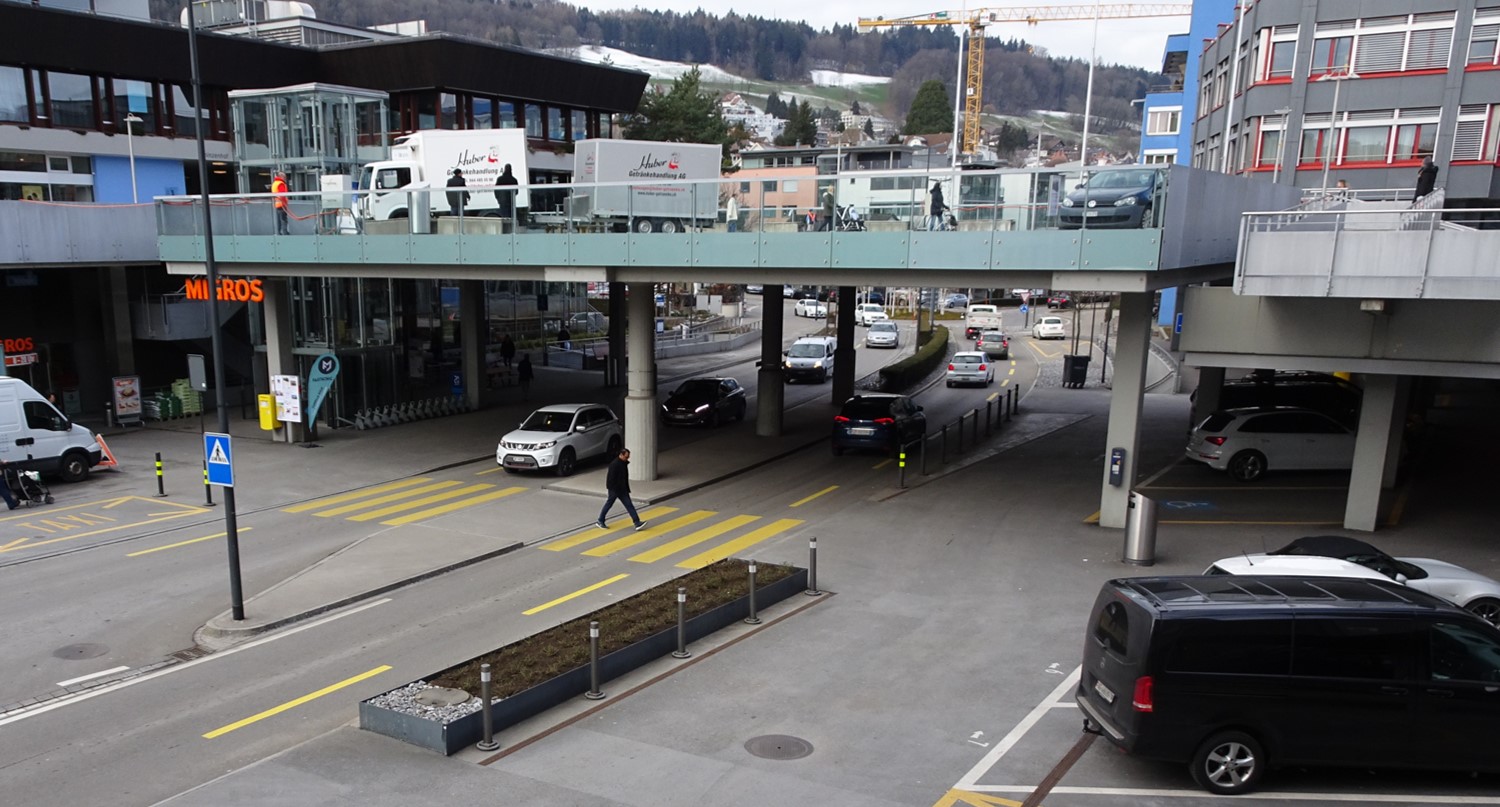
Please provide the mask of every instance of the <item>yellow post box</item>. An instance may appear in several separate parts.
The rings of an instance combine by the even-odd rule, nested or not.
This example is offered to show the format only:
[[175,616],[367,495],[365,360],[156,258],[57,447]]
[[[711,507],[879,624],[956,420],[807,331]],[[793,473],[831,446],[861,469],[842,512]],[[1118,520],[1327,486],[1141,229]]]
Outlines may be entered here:
[[259,424],[262,430],[270,431],[276,429],[275,410],[274,400],[272,394],[259,394],[257,397],[258,402]]

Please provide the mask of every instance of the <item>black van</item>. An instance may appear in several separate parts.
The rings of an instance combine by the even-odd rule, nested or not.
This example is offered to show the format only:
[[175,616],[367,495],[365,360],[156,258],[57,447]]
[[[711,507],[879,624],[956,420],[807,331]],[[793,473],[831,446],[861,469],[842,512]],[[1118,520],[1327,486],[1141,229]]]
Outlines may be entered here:
[[1197,576],[1118,579],[1104,583],[1090,615],[1076,700],[1085,714],[1085,730],[1101,733],[1128,753],[1145,758],[1188,763],[1194,780],[1211,793],[1230,795],[1253,791],[1270,765],[1393,767],[1478,771],[1500,770],[1492,742],[1500,722],[1500,630],[1452,604],[1392,582],[1341,578]]
[[[1316,372],[1266,372],[1256,371],[1237,379],[1227,380],[1222,385],[1218,406],[1220,410],[1238,408],[1261,407],[1293,407],[1309,409],[1328,415],[1350,428],[1357,427],[1362,395],[1361,387],[1331,374]],[[1196,401],[1196,389],[1191,398]]]

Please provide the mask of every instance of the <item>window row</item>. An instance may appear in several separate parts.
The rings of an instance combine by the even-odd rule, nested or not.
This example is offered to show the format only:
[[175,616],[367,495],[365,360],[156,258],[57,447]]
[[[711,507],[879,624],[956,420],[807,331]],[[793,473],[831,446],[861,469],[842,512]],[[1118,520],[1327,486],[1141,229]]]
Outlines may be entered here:
[[529,138],[559,142],[571,142],[588,138],[613,136],[612,120],[608,113],[517,101],[477,94],[441,92],[434,90],[396,94],[390,99],[391,130],[395,133],[434,129],[496,129],[523,128]]
[[205,89],[207,111],[199,113],[193,108],[190,86],[153,81],[126,79],[0,65],[0,122],[17,123],[40,127],[80,129],[124,134],[127,120],[134,117],[132,134],[166,136],[196,136],[199,119],[206,122],[205,137],[227,141],[229,120],[227,92]]

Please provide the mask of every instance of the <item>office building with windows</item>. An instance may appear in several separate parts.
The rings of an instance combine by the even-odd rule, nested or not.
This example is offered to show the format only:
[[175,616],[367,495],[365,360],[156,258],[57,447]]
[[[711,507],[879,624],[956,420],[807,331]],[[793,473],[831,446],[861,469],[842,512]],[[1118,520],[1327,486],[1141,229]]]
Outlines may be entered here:
[[1142,104],[1140,162],[1150,164],[1167,164],[1187,161],[1192,142],[1191,135],[1193,117],[1186,111],[1193,108],[1198,90],[1198,66],[1204,43],[1217,35],[1222,24],[1234,18],[1234,3],[1230,0],[1200,0],[1194,3],[1188,32],[1167,37],[1161,71],[1166,80],[1163,84],[1150,87]]

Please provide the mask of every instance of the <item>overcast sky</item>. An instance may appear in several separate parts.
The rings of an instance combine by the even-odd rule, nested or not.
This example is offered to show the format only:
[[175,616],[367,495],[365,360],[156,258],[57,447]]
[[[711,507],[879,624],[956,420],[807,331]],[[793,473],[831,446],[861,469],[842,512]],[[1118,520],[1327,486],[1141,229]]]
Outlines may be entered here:
[[[636,0],[568,0],[575,5],[599,11],[648,6],[653,9],[691,12],[699,8],[721,16],[733,9],[744,15],[802,21],[819,30],[838,24],[855,23],[861,17],[902,17],[963,8],[962,3],[924,5],[924,0],[824,0],[809,3],[805,0],[759,0],[753,4],[741,3],[719,4],[697,0],[651,0],[650,4]],[[1098,52],[1101,63],[1130,65],[1153,70],[1160,70],[1166,35],[1188,31],[1189,17],[1181,16],[1125,20],[1102,20],[1099,25]],[[1019,23],[992,24],[988,30],[993,38],[1019,38],[1048,49],[1050,55],[1087,59],[1091,47],[1092,21],[1041,22],[1034,27]]]

